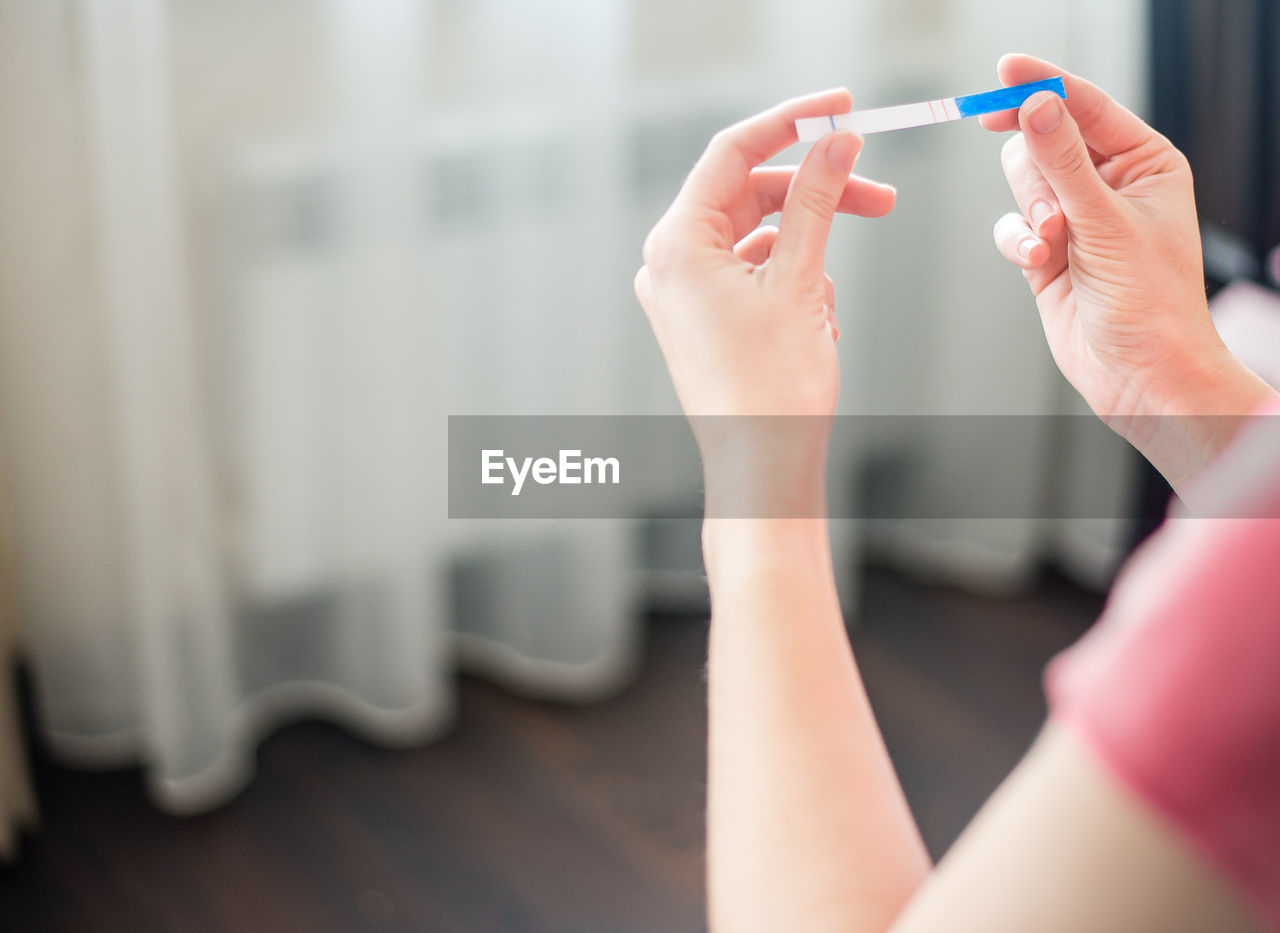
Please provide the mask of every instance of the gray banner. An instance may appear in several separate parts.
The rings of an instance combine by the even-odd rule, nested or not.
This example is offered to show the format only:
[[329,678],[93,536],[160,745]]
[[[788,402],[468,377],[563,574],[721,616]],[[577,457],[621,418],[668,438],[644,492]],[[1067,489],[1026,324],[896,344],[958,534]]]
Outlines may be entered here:
[[[1138,454],[1090,414],[1054,416],[843,416],[832,419],[828,482],[828,516],[836,518],[1136,518]],[[785,460],[786,447],[813,427],[809,418],[703,418],[690,421],[680,416],[449,416],[448,505],[451,518],[696,518],[705,514],[701,464],[694,436],[726,438],[747,464]],[[1280,474],[1280,417],[1242,419],[1188,418],[1148,419],[1133,426],[1147,437],[1239,436],[1222,461],[1203,477],[1192,505],[1195,515],[1280,517],[1277,496],[1249,490],[1250,477]],[[772,497],[765,506],[752,490],[716,496],[718,517],[813,517],[790,513]]]

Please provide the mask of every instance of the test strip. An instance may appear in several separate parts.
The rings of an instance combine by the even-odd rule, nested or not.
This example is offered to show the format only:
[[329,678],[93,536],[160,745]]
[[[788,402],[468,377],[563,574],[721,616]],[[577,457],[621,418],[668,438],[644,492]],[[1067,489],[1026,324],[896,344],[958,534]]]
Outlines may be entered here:
[[864,135],[951,121],[984,114],[1017,108],[1034,93],[1044,90],[1051,91],[1065,100],[1067,96],[1062,76],[1057,76],[1029,83],[963,96],[820,117],[795,120],[799,141],[813,141],[835,129],[848,129],[860,135]]

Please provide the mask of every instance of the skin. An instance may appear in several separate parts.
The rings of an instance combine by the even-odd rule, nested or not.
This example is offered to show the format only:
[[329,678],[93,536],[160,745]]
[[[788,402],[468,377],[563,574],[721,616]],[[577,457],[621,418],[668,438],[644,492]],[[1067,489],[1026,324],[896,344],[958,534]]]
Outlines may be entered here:
[[[1263,403],[1272,390],[1231,355],[1214,330],[1208,311],[1190,168],[1184,156],[1164,138],[1093,85],[1073,75],[1063,75],[1069,97],[1065,103],[1049,92],[1036,93],[1019,110],[979,118],[989,130],[1019,130],[1003,145],[1002,164],[1019,211],[1002,216],[993,233],[1002,256],[1021,268],[1034,295],[1054,361],[1096,414],[1141,451],[1180,494],[1233,437],[1241,419]],[[1057,67],[1023,54],[1002,57],[997,70],[1004,84],[1017,84],[1062,73]]]
[[[635,285],[699,444],[707,489],[703,544],[712,601],[709,665],[708,897],[711,926],[717,930],[961,931],[966,930],[1258,930],[1241,899],[1150,811],[1101,767],[1067,728],[1052,724],[937,870],[930,865],[866,699],[837,602],[825,518],[824,462],[838,388],[833,289],[823,269],[826,240],[835,212],[879,216],[893,208],[894,190],[850,174],[861,142],[839,131],[816,143],[798,168],[762,169],[759,164],[796,141],[794,119],[849,111],[849,92],[840,89],[786,102],[717,134],[647,241]],[[1046,105],[1043,95],[987,122],[992,130],[1023,128],[1022,142],[1006,146],[1005,165],[1020,211],[997,224],[997,244],[1029,279],[1056,361],[1093,408],[1180,483],[1194,475],[1229,439],[1229,432],[1147,431],[1145,415],[1174,412],[1246,414],[1268,391],[1225,354],[1206,317],[1189,172],[1172,146],[1093,87],[1067,75],[1070,98],[1053,131],[1031,137],[1026,127]],[[1003,58],[999,73],[1008,85],[1062,72],[1023,55]],[[763,218],[781,209],[778,228],[757,228]],[[747,502],[754,518],[725,518]],[[1158,308],[1140,300],[1144,293],[1164,296]]]

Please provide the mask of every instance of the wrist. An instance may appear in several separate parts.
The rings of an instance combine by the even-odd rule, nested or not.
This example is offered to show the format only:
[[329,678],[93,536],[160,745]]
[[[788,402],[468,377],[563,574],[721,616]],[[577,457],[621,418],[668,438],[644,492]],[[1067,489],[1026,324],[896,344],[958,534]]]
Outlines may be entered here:
[[745,579],[759,585],[777,575],[791,582],[815,574],[833,581],[827,520],[823,518],[763,518],[742,519],[708,518],[703,522],[702,539],[705,565],[713,600],[737,579]]
[[825,479],[831,420],[824,416],[740,416],[691,418],[702,459],[706,495],[705,514],[708,518],[820,518],[826,515]]
[[1273,391],[1229,351],[1215,332],[1192,351],[1183,352],[1154,372],[1140,391],[1134,413],[1110,425],[1143,454],[1179,493],[1230,443],[1247,417],[1259,408]]

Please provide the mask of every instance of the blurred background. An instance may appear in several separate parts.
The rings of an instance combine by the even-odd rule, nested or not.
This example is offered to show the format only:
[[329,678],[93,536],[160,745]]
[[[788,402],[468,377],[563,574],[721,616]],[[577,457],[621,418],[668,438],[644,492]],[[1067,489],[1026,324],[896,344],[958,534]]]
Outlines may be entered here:
[[[448,415],[674,414],[680,409],[631,287],[642,240],[715,130],[794,94],[846,84],[860,108],[988,90],[1001,52],[1026,50],[1088,77],[1172,136],[1195,166],[1211,288],[1228,285],[1220,328],[1262,374],[1275,371],[1280,219],[1276,180],[1280,17],[1265,0],[1092,0],[1054,5],[995,0],[799,0],[791,2],[420,0],[0,0],[0,860],[0,926],[15,929],[331,929],[692,930],[701,928],[705,609],[695,521],[449,520],[445,453]],[[993,513],[1093,517],[840,521],[833,528],[842,596],[872,699],[932,851],[939,855],[1029,742],[1042,716],[1039,668],[1091,622],[1119,562],[1158,515],[1167,492],[1115,438],[1081,429],[1083,407],[1054,369],[1022,278],[996,255],[989,230],[1012,205],[999,165],[1000,138],[969,121],[869,138],[858,171],[899,187],[898,209],[885,221],[839,220],[828,253],[842,327],[842,414],[877,415],[857,442],[832,452],[836,501],[889,496],[917,515],[939,502],[992,503]],[[974,441],[964,415],[1034,415],[1034,442],[1013,460]],[[658,494],[685,501],[698,489],[658,482]],[[955,415],[949,431],[916,415]]]

